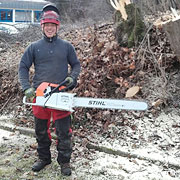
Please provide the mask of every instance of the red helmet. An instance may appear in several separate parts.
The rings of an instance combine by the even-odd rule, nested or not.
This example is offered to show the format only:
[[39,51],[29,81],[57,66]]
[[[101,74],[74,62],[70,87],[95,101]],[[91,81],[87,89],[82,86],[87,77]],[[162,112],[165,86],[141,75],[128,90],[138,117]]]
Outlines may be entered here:
[[40,20],[41,25],[45,23],[53,23],[59,25],[60,23],[59,15],[54,11],[47,11],[43,12],[43,13]]

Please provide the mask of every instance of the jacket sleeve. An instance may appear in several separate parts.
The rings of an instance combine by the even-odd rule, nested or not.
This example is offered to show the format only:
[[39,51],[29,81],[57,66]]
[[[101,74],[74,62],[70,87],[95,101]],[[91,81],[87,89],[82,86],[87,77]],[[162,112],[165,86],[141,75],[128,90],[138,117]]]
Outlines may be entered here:
[[74,78],[75,79],[77,79],[80,73],[81,68],[79,59],[77,57],[74,47],[70,44],[69,43],[68,52],[68,61],[71,67],[71,69],[70,76]]
[[18,75],[19,81],[23,90],[23,91],[31,87],[31,85],[29,79],[29,70],[32,65],[33,61],[33,54],[32,45],[31,45],[29,46],[28,46],[23,55],[21,59],[19,64]]

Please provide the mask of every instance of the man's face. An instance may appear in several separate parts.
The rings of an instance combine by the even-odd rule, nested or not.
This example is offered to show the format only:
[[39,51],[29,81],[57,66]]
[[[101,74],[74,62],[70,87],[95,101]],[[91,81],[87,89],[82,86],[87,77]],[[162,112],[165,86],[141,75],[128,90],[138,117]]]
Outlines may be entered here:
[[42,25],[42,30],[48,38],[52,38],[55,34],[56,36],[57,31],[59,27],[55,24],[51,23],[45,23],[43,24]]

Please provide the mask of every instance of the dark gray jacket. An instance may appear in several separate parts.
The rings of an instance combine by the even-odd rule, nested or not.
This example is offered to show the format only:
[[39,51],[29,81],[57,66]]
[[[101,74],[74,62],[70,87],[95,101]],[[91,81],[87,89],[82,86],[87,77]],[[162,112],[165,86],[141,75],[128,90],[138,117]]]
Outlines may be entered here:
[[[23,55],[20,62],[19,67],[19,80],[23,90],[25,90],[31,87],[31,85],[29,79],[29,70],[33,63],[34,65],[35,73],[33,79],[33,87],[36,89],[42,82],[46,82],[58,84],[60,83],[69,75],[75,79],[79,76],[80,70],[80,62],[77,57],[75,51],[74,47],[68,42],[59,38],[57,36],[50,39],[46,37],[40,40],[33,43],[29,46],[28,46]],[[71,70],[68,75],[68,67],[70,64]]]

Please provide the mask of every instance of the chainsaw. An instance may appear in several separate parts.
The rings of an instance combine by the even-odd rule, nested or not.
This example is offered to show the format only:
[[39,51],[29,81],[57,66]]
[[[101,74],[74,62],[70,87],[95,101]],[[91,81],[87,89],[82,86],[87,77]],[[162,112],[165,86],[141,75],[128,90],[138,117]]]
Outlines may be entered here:
[[40,84],[36,91],[36,98],[35,102],[31,103],[32,102],[27,102],[27,98],[25,96],[23,99],[23,103],[29,105],[38,106],[59,110],[68,111],[73,112],[75,107],[90,108],[110,109],[125,110],[140,110],[142,111],[147,109],[148,107],[147,103],[142,101],[133,100],[113,99],[94,98],[88,97],[76,97],[76,93],[69,93],[65,91],[67,91],[69,87],[67,87],[63,86],[68,82],[66,80],[59,84],[60,85],[44,82]]

